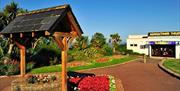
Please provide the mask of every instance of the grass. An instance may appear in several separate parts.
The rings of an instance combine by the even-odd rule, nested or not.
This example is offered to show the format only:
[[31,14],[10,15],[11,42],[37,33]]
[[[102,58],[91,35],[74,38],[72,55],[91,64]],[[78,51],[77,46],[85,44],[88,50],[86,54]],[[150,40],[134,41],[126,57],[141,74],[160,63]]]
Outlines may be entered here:
[[180,59],[167,59],[164,63],[163,65],[167,68],[179,74],[180,74]]
[[[102,63],[95,63],[97,62],[87,65],[83,66],[71,67],[68,68],[68,71],[73,71],[82,70],[94,68],[103,67],[110,66],[111,65],[123,63],[131,60],[135,59],[135,56],[126,56],[128,57],[124,57],[119,59],[111,59],[110,61]],[[36,74],[39,73],[46,73],[57,72],[61,72],[61,65],[54,65],[52,66],[47,66],[39,68],[32,69],[30,73]]]
[[57,72],[61,72],[61,65],[54,65],[52,66],[46,66],[38,68],[32,69],[30,73],[36,74],[37,73],[44,73]]

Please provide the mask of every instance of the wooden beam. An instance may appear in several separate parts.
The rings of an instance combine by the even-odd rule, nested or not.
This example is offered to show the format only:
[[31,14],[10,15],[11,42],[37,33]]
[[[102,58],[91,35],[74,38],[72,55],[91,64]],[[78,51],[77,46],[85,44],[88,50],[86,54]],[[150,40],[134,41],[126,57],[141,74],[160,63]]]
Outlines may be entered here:
[[10,38],[14,37],[13,36],[13,34],[10,34]]
[[61,37],[59,36],[64,37],[74,37],[74,35],[70,33],[60,32],[56,32],[52,35],[54,36],[58,36]]
[[73,30],[74,28],[77,33],[79,37],[81,34],[80,30],[76,23],[74,18],[71,12],[68,12],[67,15],[70,25],[71,24],[73,28]]
[[20,74],[23,78],[24,74],[25,76],[26,70],[25,63],[26,65],[25,60],[25,50],[26,50],[25,46],[21,44],[16,41],[14,41],[15,43],[18,47],[19,49],[20,47]]
[[32,31],[32,37],[36,36],[35,35],[34,31],[33,33]]
[[20,33],[20,38],[24,37],[23,36],[23,33]]
[[59,36],[54,36],[54,40],[55,40],[59,48],[62,50],[64,49],[64,46],[62,42],[62,38],[61,40]]
[[62,91],[67,91],[67,69],[66,64],[67,66],[67,59],[68,61],[67,56],[67,52],[68,48],[67,37],[65,37],[64,36],[63,41],[64,48],[61,53],[62,59],[62,75],[61,73],[62,77]]
[[45,31],[45,35],[48,36],[51,34],[47,31]]

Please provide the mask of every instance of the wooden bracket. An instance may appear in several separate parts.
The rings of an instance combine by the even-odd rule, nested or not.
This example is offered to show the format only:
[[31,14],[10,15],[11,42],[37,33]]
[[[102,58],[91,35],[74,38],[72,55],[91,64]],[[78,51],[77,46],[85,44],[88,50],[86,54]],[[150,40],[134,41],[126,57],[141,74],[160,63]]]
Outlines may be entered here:
[[55,40],[58,46],[61,50],[64,50],[64,46],[62,40],[59,36],[54,36],[54,40]]
[[14,40],[15,44],[19,47],[17,48],[24,49],[25,51],[25,46],[21,44]]
[[26,53],[25,49],[26,50],[25,46],[21,44],[16,41],[14,41],[16,45],[20,48],[20,72],[21,76],[24,76],[26,72],[26,66],[25,68],[26,63],[25,60],[25,51]]

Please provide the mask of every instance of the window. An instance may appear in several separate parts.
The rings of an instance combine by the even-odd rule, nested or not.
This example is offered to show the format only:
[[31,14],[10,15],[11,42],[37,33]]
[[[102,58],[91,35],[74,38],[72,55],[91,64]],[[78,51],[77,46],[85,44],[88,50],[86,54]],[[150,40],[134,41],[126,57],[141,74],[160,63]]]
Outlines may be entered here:
[[137,44],[134,44],[134,46],[137,46]]
[[140,49],[143,49],[148,48],[148,45],[140,45]]
[[130,44],[130,46],[133,46],[133,44]]

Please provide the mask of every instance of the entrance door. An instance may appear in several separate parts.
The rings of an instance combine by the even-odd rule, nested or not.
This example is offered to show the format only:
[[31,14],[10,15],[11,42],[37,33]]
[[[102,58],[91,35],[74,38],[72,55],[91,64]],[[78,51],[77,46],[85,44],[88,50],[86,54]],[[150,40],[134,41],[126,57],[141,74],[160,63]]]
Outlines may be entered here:
[[165,57],[175,57],[175,45],[151,45],[152,47],[151,46],[152,49],[152,53],[151,51],[152,55],[152,56]]

